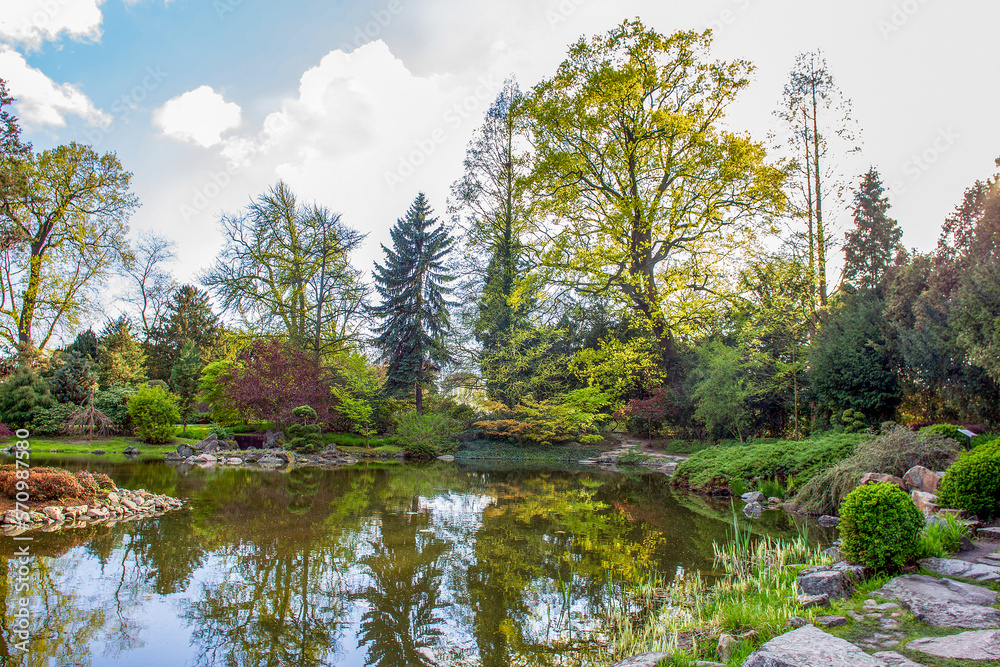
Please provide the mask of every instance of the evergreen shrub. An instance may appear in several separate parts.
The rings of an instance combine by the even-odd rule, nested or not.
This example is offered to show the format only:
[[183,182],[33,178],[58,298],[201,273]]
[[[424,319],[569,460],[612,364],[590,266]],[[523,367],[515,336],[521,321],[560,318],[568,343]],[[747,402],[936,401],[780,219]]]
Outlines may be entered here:
[[947,470],[938,489],[938,497],[947,506],[965,510],[987,520],[1000,515],[1000,439],[979,445],[971,451],[963,453]]
[[925,523],[923,514],[916,506],[908,494],[892,483],[883,482],[860,486],[847,495],[840,509],[839,533],[843,543],[840,550],[850,561],[876,569],[899,569],[919,556],[920,536]]

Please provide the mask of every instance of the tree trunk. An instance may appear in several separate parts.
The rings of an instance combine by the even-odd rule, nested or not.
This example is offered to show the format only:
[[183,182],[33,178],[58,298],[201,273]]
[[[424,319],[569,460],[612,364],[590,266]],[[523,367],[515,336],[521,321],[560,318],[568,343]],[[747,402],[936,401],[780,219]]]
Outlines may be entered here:
[[818,103],[816,97],[816,86],[814,82],[812,86],[813,126],[813,149],[815,188],[817,264],[819,289],[819,300],[821,308],[826,306],[827,300],[826,269],[826,244],[822,212],[822,199],[820,167],[818,123]]

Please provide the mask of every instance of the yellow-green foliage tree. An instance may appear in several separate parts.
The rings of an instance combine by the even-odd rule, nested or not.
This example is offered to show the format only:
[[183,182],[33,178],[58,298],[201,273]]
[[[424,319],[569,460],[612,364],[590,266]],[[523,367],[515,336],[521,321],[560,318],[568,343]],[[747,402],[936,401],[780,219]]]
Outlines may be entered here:
[[127,241],[128,218],[139,203],[130,190],[131,174],[124,169],[114,153],[100,155],[89,146],[73,143],[37,153],[30,152],[4,162],[4,176],[19,183],[20,187],[0,188],[0,221],[5,241],[0,248],[0,337],[11,346],[24,352],[45,347],[60,328],[77,326],[94,297],[93,289],[130,257]]
[[575,43],[554,77],[537,84],[523,105],[536,155],[531,184],[542,202],[549,226],[537,232],[545,242],[538,259],[554,279],[586,293],[619,294],[639,325],[650,327],[669,370],[675,366],[677,333],[727,280],[726,270],[740,251],[752,242],[758,223],[782,209],[786,169],[766,163],[765,147],[746,136],[720,127],[727,108],[749,81],[752,66],[744,61],[720,62],[707,59],[712,33],[680,32],[667,36],[648,29],[639,21],[626,21],[604,35]]

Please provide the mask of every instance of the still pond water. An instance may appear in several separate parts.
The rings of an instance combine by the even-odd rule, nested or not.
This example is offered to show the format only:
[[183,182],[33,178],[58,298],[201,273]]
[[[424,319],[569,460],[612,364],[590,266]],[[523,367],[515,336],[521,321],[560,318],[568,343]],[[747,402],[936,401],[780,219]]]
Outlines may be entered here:
[[[30,654],[15,652],[10,630],[17,601],[7,576],[0,583],[4,629],[0,656],[8,666],[159,666],[272,665],[365,667],[555,665],[601,665],[601,618],[618,597],[619,586],[655,571],[671,575],[680,567],[712,575],[712,542],[725,540],[731,521],[730,506],[670,489],[663,475],[609,473],[590,469],[527,469],[436,463],[424,465],[363,465],[337,471],[298,469],[290,473],[236,470],[176,470],[157,460],[125,463],[54,459],[44,463],[108,473],[119,485],[187,498],[190,507],[159,518],[34,536]],[[784,512],[768,512],[752,525],[756,531],[792,536],[796,529]],[[0,562],[10,574],[15,542],[0,536]],[[830,538],[810,525],[812,539]]]

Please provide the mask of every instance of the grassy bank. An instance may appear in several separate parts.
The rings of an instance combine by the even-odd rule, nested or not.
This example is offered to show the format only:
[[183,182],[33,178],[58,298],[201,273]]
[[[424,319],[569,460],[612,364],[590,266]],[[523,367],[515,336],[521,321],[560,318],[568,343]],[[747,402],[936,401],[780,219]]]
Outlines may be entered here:
[[[716,661],[719,635],[727,634],[737,638],[725,662],[728,667],[739,667],[748,655],[772,638],[790,630],[787,621],[796,616],[812,622],[816,617],[834,615],[847,617],[847,624],[825,630],[853,643],[885,631],[864,607],[864,602],[891,577],[885,574],[877,575],[858,585],[850,599],[832,601],[831,607],[803,609],[798,602],[797,575],[804,569],[830,563],[817,546],[810,546],[804,535],[791,539],[751,538],[734,520],[734,536],[724,545],[715,545],[715,569],[725,574],[711,587],[698,574],[680,572],[668,580],[654,576],[637,585],[619,587],[609,619],[612,655],[616,659],[649,651],[662,651],[674,655],[660,667],[687,667],[699,660]],[[912,613],[900,608],[897,614],[899,644],[893,649],[929,667],[972,667],[976,662],[940,659],[906,650],[906,643],[915,638],[959,633],[963,630],[935,628],[916,620]],[[989,587],[1000,591],[1000,585],[993,583]]]
[[694,452],[678,466],[674,477],[675,483],[693,490],[710,493],[728,491],[735,480],[745,487],[754,478],[787,480],[790,476],[800,485],[815,475],[852,454],[864,436],[860,434],[844,434],[830,433],[800,441],[790,440],[766,440],[747,443],[725,443]]

